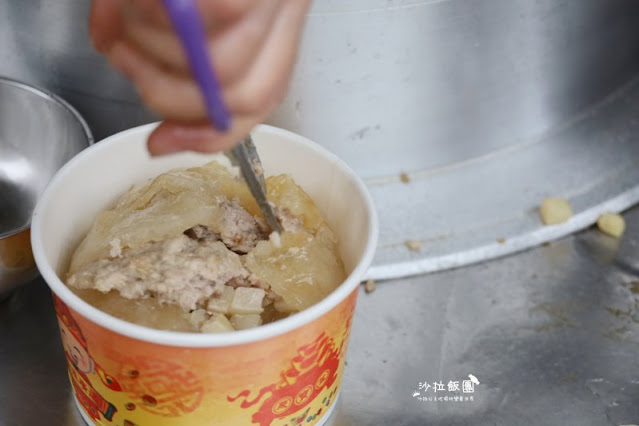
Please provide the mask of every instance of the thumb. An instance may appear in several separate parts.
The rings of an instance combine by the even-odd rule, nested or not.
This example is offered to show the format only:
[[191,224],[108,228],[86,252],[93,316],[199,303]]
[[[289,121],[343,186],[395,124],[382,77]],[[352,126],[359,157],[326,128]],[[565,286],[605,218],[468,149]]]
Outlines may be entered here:
[[182,151],[211,152],[225,151],[230,149],[242,140],[256,123],[254,119],[235,118],[231,129],[226,132],[220,132],[207,123],[203,124],[195,124],[171,121],[163,121],[151,134],[147,142],[147,147],[150,154],[154,156],[164,155]]

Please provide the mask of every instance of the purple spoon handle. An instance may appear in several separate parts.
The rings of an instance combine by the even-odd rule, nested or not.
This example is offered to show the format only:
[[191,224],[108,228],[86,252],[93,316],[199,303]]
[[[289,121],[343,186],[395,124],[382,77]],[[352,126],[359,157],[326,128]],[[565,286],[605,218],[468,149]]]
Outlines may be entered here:
[[209,119],[215,128],[221,131],[227,131],[231,125],[231,117],[228,112],[222,98],[221,90],[213,69],[207,47],[207,42],[201,18],[194,0],[162,0],[174,28],[180,39],[186,54],[191,71],[203,95]]

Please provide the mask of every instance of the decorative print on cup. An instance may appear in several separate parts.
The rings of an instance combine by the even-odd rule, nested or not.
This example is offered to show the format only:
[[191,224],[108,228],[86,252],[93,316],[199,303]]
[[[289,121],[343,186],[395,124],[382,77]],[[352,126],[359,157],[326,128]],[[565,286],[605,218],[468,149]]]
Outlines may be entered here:
[[345,362],[345,350],[348,343],[357,294],[357,288],[345,300],[314,324],[268,340],[234,347],[186,348],[152,344],[120,335],[93,323],[67,306],[59,299],[55,299],[73,390],[82,413],[89,425],[152,426],[209,425],[212,419],[219,424],[274,426],[293,426],[318,424],[329,413],[339,394]]
[[[117,361],[122,367],[118,375],[119,380],[132,401],[127,405],[129,412],[139,408],[143,410],[162,417],[176,417],[193,412],[198,408],[203,398],[205,390],[203,385],[196,375],[177,363],[161,359],[135,357],[127,359],[118,359]],[[117,358],[111,355],[112,360]]]
[[[302,410],[308,408],[301,416],[296,416],[290,419],[294,425],[312,421],[328,407],[335,398],[341,378],[340,360],[344,359],[342,352],[347,341],[353,312],[351,307],[339,347],[333,338],[322,333],[312,342],[297,348],[297,355],[290,360],[290,368],[280,372],[280,378],[278,382],[262,388],[254,398],[249,399],[251,391],[246,389],[234,396],[227,396],[228,401],[233,402],[242,398],[240,406],[245,409],[256,405],[268,394],[267,398],[263,400],[257,412],[252,415],[252,422],[264,426],[270,426],[275,420],[287,418]],[[320,401],[320,408],[310,407],[323,392],[330,389],[331,393]],[[314,413],[307,417],[308,412]]]
[[72,315],[69,309],[58,297],[54,296],[54,303],[68,366],[69,376],[78,401],[92,419],[99,421],[101,417],[110,422],[117,411],[115,405],[104,398],[96,388],[90,376],[98,376],[101,384],[113,391],[122,391],[120,384],[115,378],[104,371],[93,359],[89,353],[87,342],[78,324]]
[[449,380],[447,383],[441,380],[432,382],[426,381],[418,383],[418,388],[412,392],[411,396],[421,402],[474,402],[475,385],[480,385],[480,382],[475,375],[469,373],[468,379],[460,380]]

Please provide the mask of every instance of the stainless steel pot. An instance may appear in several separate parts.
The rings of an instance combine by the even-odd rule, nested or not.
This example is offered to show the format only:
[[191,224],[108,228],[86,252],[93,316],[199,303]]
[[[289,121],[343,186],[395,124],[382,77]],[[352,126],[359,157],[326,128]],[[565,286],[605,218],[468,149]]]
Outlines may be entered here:
[[0,78],[0,297],[17,286],[32,279],[38,274],[31,250],[29,231],[32,212],[38,198],[53,175],[63,164],[93,141],[90,130],[78,113],[64,101],[55,95],[12,80]]
[[[306,30],[299,62],[287,99],[273,116],[271,122],[308,136],[339,154],[365,177],[435,166],[470,158],[539,135],[583,110],[628,80],[639,68],[639,3],[632,0],[386,0],[315,0]],[[108,67],[106,61],[89,46],[87,20],[91,0],[58,0],[50,3],[37,0],[6,0],[0,3],[0,73],[54,90],[75,106],[88,122],[98,139],[129,127],[157,119],[141,105],[131,85]],[[372,150],[386,161],[372,164],[370,156],[363,155],[363,148]]]
[[[387,277],[457,266],[516,251],[572,231],[566,229],[531,239],[539,224],[531,212],[544,194],[570,197],[585,188],[603,188],[587,193],[584,210],[626,191],[630,185],[589,183],[588,169],[624,174],[613,167],[634,156],[630,112],[635,90],[626,90],[606,114],[590,119],[601,111],[596,106],[639,73],[639,2],[629,0],[314,0],[299,59],[287,98],[270,119],[270,123],[298,132],[326,146],[348,162],[370,184],[381,211],[380,249],[375,265],[397,263],[401,267],[377,275]],[[50,88],[69,100],[85,116],[97,138],[158,118],[142,106],[131,85],[113,71],[88,43],[87,19],[91,0],[6,0],[0,3],[0,73]],[[425,242],[422,254],[406,251],[401,242],[408,238]],[[593,154],[584,156],[578,141],[590,135],[598,135],[586,145]],[[409,172],[411,187],[396,186],[400,172]],[[620,155],[613,158],[591,148],[605,145]],[[520,243],[485,249],[498,240],[516,241]],[[579,129],[565,133],[558,130],[591,120]],[[533,154],[523,148],[545,138]],[[426,261],[428,266],[408,268],[412,261]],[[634,195],[616,207],[623,208],[636,201]],[[520,157],[502,154],[520,149]],[[578,226],[591,224],[592,214]],[[472,248],[473,256],[457,254]],[[478,163],[492,157],[483,169]],[[556,170],[568,170],[560,179]]]

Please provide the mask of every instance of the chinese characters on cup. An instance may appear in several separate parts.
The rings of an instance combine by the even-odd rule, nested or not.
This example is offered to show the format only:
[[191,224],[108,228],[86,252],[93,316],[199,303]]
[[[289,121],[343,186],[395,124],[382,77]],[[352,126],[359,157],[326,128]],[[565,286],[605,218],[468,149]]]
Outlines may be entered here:
[[442,381],[426,382],[419,382],[417,390],[413,391],[412,396],[422,402],[469,402],[474,401],[475,386],[480,384],[479,380],[473,375],[469,373],[467,380],[455,381],[450,380],[447,384]]

